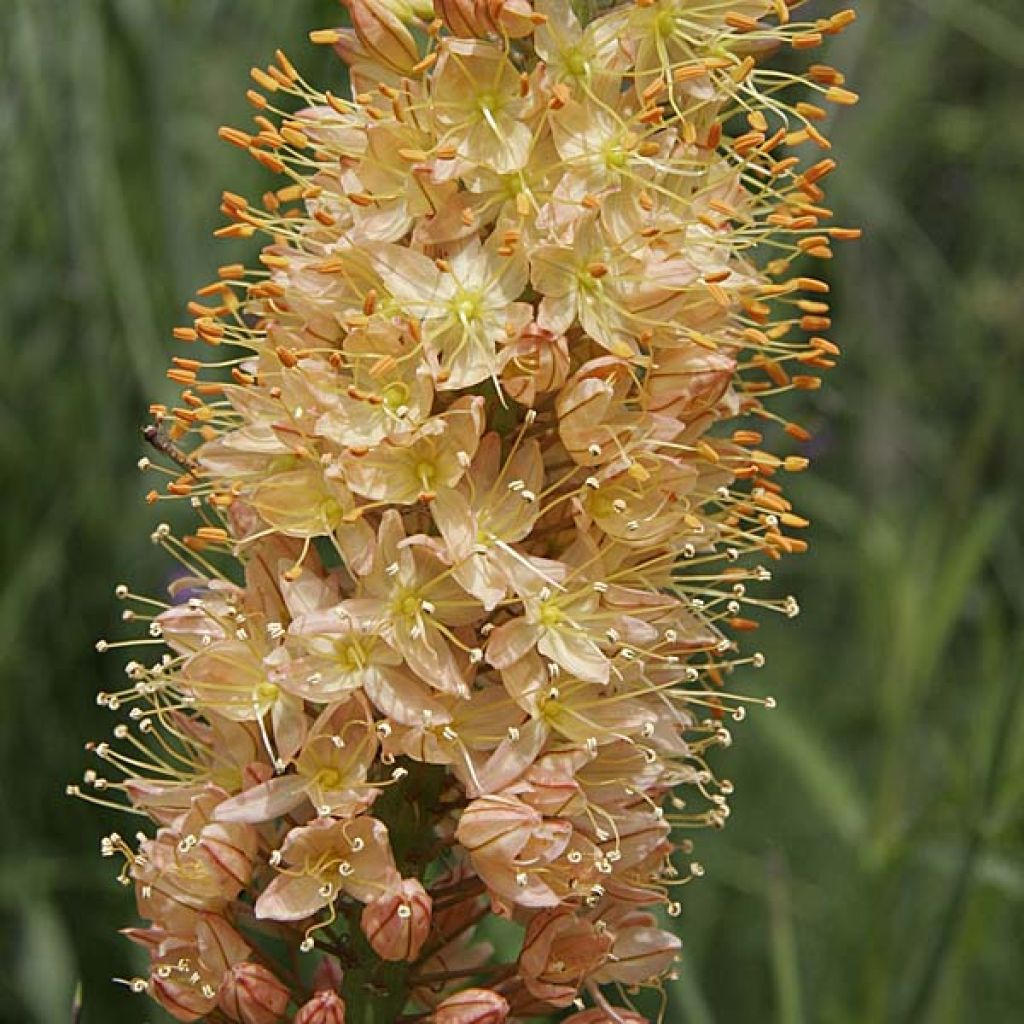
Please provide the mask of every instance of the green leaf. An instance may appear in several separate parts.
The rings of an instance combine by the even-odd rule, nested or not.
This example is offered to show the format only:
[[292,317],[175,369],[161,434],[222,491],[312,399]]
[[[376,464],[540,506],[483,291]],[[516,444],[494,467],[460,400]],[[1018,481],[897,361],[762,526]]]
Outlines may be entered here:
[[804,1019],[802,988],[798,950],[786,869],[781,857],[772,858],[769,867],[769,892],[771,912],[771,938],[773,973],[775,985],[778,1024],[803,1024]]
[[51,903],[40,901],[31,906],[26,906],[20,919],[21,935],[20,951],[16,966],[17,985],[23,1001],[39,1024],[56,1024],[71,1017],[76,985],[76,969],[70,939],[65,925]]
[[674,1024],[714,1024],[714,1018],[707,999],[701,989],[698,970],[692,966],[682,971],[679,980],[667,987],[667,1005],[668,1013],[666,1019]]
[[863,838],[867,820],[866,802],[858,786],[836,754],[829,751],[819,738],[783,707],[779,706],[769,712],[751,716],[756,728],[773,746],[776,754],[790,769],[817,807],[824,821],[845,841],[854,844]]

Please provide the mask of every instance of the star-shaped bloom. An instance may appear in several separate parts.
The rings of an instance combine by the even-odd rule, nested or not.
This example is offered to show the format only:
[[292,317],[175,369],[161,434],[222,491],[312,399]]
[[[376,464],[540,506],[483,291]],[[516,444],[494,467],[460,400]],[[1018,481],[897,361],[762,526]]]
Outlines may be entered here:
[[394,246],[376,246],[370,249],[371,264],[389,295],[406,314],[420,322],[425,347],[432,360],[437,387],[443,390],[464,389],[489,378],[496,379],[502,367],[498,348],[513,338],[531,320],[532,308],[520,299],[527,280],[526,262],[520,253],[501,254],[502,240],[492,235],[484,245],[475,237],[458,246],[440,269],[436,262],[416,250]]

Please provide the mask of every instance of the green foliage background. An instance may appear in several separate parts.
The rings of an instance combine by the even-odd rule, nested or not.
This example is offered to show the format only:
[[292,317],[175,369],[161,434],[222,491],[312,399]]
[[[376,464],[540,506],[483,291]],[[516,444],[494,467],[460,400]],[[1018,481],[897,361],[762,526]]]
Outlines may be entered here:
[[[844,359],[822,392],[800,396],[817,463],[794,487],[800,508],[814,520],[811,555],[790,562],[778,587],[799,593],[805,613],[796,623],[768,623],[757,638],[769,665],[747,684],[777,695],[781,706],[735,727],[736,745],[718,761],[737,783],[733,818],[723,834],[695,837],[708,876],[685,892],[683,971],[669,994],[671,1024],[1015,1021],[1024,1005],[1024,710],[1021,706],[1024,606],[1022,322],[1024,299],[1022,74],[1024,37],[1018,0],[858,0],[859,23],[829,54],[864,95],[859,107],[842,112],[832,134],[841,163],[829,193],[844,220],[864,224],[868,233],[830,268]],[[146,540],[156,519],[134,467],[147,402],[170,395],[162,379],[170,332],[193,289],[245,247],[211,240],[220,188],[259,192],[261,170],[215,138],[217,125],[244,121],[246,70],[281,45],[319,82],[340,76],[330,57],[304,43],[306,30],[336,22],[331,0],[0,0],[0,558],[0,965],[0,1022],[68,1023],[75,980],[84,983],[83,1024],[156,1021],[160,1015],[108,981],[134,972],[131,948],[114,933],[134,909],[96,849],[101,833],[134,830],[133,819],[101,816],[61,796],[86,763],[81,744],[111,726],[92,699],[118,669],[92,652],[94,638],[116,631],[115,581],[159,589],[170,568]]]

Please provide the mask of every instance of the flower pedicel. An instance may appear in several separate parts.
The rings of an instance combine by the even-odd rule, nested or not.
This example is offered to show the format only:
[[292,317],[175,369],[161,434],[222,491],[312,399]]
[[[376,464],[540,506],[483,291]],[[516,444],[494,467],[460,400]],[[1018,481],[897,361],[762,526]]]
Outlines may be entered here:
[[[167,375],[183,388],[178,407],[155,406],[150,438],[163,457],[142,467],[167,477],[149,500],[189,499],[198,521],[185,537],[160,524],[152,538],[188,568],[166,604],[117,588],[143,638],[98,645],[152,655],[127,663],[128,687],[98,700],[128,714],[111,743],[89,744],[107,771],[89,771],[76,795],[126,806],[153,825],[134,840],[105,838],[148,926],[126,932],[149,953],[149,976],[127,980],[182,1021],[492,1024],[556,1012],[579,1024],[645,1021],[640,990],[661,987],[680,951],[663,918],[680,913],[679,890],[699,873],[685,830],[725,824],[731,787],[708,761],[754,698],[724,688],[734,669],[765,661],[737,646],[759,607],[796,615],[796,601],[757,596],[774,560],[807,547],[780,480],[808,463],[785,448],[809,435],[769,406],[780,392],[815,389],[839,353],[828,332],[827,285],[801,269],[857,231],[830,226],[821,181],[836,167],[821,129],[829,105],[855,102],[838,71],[819,63],[799,75],[768,63],[779,51],[812,49],[854,20],[851,11],[803,21],[795,0],[635,0],[586,19],[566,0],[347,0],[352,27],[312,32],[348,64],[351,98],[309,86],[285,56],[252,72],[255,127],[220,132],[283,180],[257,202],[225,192],[223,238],[267,237],[256,270],[227,264],[189,307],[195,322],[174,335],[207,356],[178,355]],[[473,934],[488,914],[506,918],[520,948],[499,962]]]

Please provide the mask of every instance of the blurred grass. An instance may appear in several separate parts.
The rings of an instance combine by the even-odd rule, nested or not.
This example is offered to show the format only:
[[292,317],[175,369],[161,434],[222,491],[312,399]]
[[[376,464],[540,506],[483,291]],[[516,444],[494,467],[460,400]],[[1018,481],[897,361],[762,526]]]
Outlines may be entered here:
[[[844,220],[867,225],[867,237],[830,267],[844,361],[803,422],[815,431],[815,470],[795,481],[798,503],[814,521],[812,555],[781,570],[779,588],[799,592],[805,614],[795,623],[767,623],[760,638],[769,666],[747,682],[780,698],[778,711],[750,715],[721,764],[738,785],[729,829],[696,840],[708,876],[685,892],[683,978],[670,990],[670,1024],[1013,1021],[1024,1004],[1024,719],[1020,707],[1024,564],[1021,382],[1024,279],[1020,169],[1024,164],[1024,131],[1019,115],[1024,45],[1017,0],[858,0],[860,23],[830,54],[864,94],[860,107],[841,113],[833,135],[841,165],[829,193]],[[131,952],[114,930],[131,919],[130,899],[95,852],[101,832],[132,827],[131,819],[98,816],[61,798],[62,784],[82,771],[81,744],[110,726],[91,701],[116,666],[93,655],[91,642],[114,627],[110,587],[121,578],[155,589],[167,571],[145,539],[155,520],[132,468],[147,402],[161,398],[167,335],[193,288],[241,251],[210,240],[220,188],[250,193],[261,188],[260,172],[214,137],[218,123],[242,121],[247,67],[282,45],[320,81],[337,72],[303,41],[305,29],[333,22],[336,6],[326,0],[5,0],[0,6],[0,271],[4,285],[0,309],[0,445],[6,502],[0,526],[0,698],[3,837],[0,841],[0,1021],[65,1024],[76,978],[84,980],[83,1024],[158,1019],[108,979],[132,974]]]

